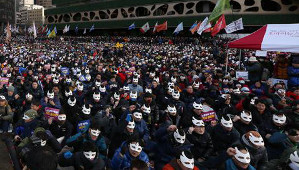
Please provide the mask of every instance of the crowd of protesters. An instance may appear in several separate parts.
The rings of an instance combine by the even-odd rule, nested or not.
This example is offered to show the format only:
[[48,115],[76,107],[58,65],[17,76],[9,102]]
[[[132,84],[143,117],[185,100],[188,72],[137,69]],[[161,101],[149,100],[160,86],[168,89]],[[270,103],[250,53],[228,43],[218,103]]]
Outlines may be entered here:
[[[13,135],[12,141],[15,146],[16,156],[21,168],[33,170],[53,170],[71,166],[76,170],[97,170],[106,169],[119,170],[126,169],[139,170],[148,169],[165,170],[214,169],[237,170],[271,169],[294,170],[299,169],[299,157],[298,153],[299,131],[299,54],[270,52],[264,57],[255,57],[255,51],[230,49],[225,48],[229,39],[213,38],[201,38],[133,37],[58,37],[54,39],[40,38],[35,39],[19,36],[13,38],[9,44],[0,44],[0,61],[1,65],[0,92],[0,133]],[[239,70],[246,74],[244,78],[236,74]]]

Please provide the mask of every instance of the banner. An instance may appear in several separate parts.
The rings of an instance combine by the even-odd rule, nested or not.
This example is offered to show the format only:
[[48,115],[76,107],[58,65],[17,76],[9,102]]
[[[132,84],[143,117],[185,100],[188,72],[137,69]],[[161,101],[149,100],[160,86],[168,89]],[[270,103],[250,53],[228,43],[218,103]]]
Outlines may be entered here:
[[9,83],[9,78],[5,77],[1,77],[0,80],[0,84],[3,85],[8,85]]
[[82,120],[84,121],[80,121],[77,126],[77,132],[83,132],[81,133],[85,132],[87,132],[85,131],[89,128],[90,122],[90,120]]
[[236,78],[239,79],[237,78],[242,78],[246,80],[248,80],[248,71],[236,71]]
[[59,113],[60,110],[55,108],[46,107],[45,110],[45,114],[44,114],[47,119],[51,118],[50,117],[54,118],[54,120],[57,120]]
[[256,49],[255,56],[266,57],[267,55],[267,51],[257,50]]
[[62,75],[65,75],[63,76],[69,75],[69,68],[65,67],[61,67],[61,71]]
[[243,30],[244,29],[243,25],[242,18],[239,19],[233,22],[226,26],[225,30],[228,34],[239,30]]
[[215,120],[216,120],[217,116],[216,118],[216,114],[214,110],[210,107],[206,105],[203,105],[203,112],[201,113],[201,117],[204,122],[209,122]]

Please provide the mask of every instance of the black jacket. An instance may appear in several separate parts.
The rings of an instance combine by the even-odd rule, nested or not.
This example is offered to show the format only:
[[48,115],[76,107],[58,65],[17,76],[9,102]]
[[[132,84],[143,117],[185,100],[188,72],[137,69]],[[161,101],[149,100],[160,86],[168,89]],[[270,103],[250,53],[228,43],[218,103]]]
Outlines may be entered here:
[[213,151],[213,143],[211,138],[209,134],[206,131],[205,133],[201,135],[196,133],[197,132],[192,132],[192,134],[187,134],[187,139],[190,140],[188,141],[194,145],[191,147],[191,151],[194,156],[195,159],[201,158],[205,158],[205,159],[209,157]]

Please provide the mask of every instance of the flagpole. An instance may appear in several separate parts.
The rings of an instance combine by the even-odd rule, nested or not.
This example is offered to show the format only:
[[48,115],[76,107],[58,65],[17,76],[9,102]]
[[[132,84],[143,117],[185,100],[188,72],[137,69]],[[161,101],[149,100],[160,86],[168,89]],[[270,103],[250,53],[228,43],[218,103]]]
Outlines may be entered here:
[[227,75],[228,69],[228,57],[229,51],[228,44],[227,42],[226,51],[227,51],[226,58],[226,62],[225,66],[226,64],[225,69],[225,75]]

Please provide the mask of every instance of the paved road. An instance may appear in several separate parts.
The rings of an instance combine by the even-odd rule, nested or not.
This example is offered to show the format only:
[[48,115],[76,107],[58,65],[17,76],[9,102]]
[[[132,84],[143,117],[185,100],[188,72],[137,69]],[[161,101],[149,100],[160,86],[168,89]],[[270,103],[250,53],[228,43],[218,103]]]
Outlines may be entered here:
[[[0,169],[3,170],[13,170],[13,169],[9,156],[5,143],[1,140],[0,141],[0,154],[1,152],[0,157]],[[0,136],[0,139],[2,139],[2,133]]]

